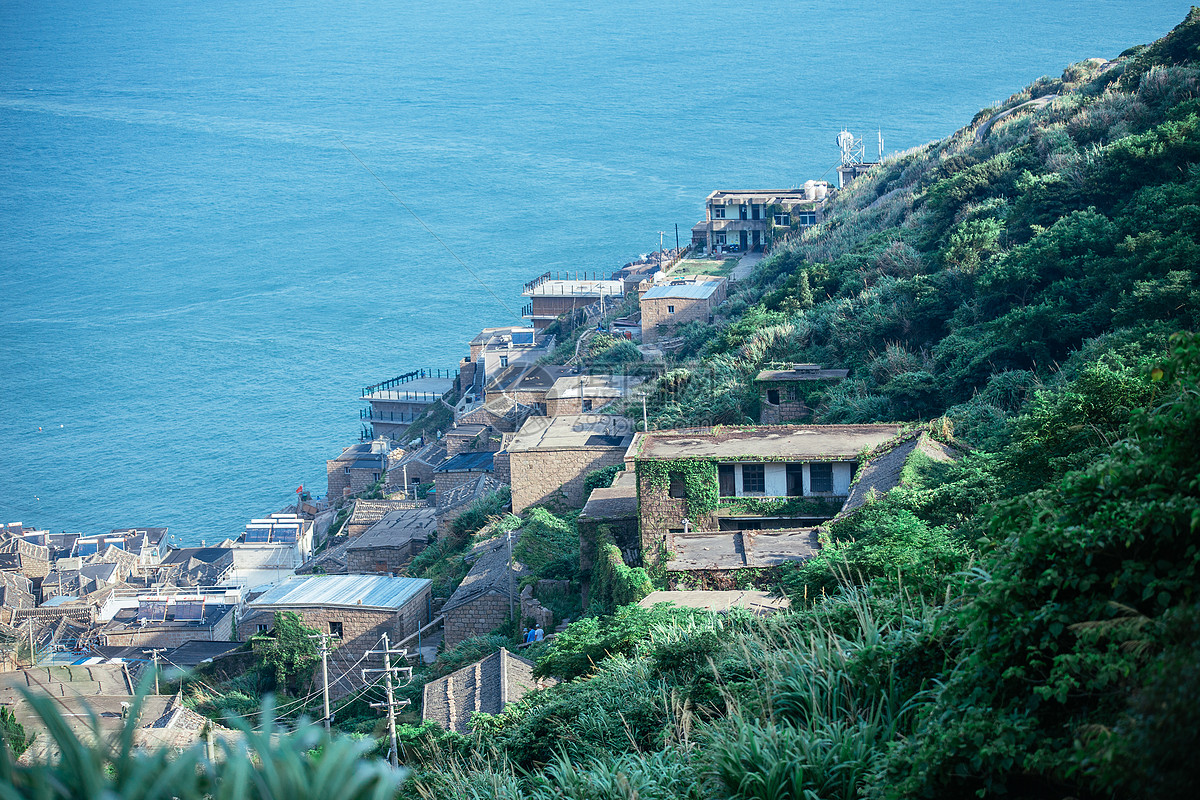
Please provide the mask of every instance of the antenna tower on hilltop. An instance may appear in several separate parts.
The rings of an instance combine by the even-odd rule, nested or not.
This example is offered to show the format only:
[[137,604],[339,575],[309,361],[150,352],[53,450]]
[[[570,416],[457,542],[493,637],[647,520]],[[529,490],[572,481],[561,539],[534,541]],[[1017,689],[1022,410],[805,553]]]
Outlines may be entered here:
[[847,130],[843,130],[836,136],[836,142],[840,152],[841,166],[850,166],[865,163],[864,145],[861,139],[856,137]]

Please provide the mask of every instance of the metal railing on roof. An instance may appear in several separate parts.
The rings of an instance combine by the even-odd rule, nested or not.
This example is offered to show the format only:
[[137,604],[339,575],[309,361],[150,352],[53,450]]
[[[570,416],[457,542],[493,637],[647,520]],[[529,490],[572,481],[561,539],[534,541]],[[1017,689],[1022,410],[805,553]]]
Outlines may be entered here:
[[458,374],[458,370],[426,369],[420,369],[409,372],[388,380],[362,388],[362,396],[365,397],[379,390],[387,389],[422,378],[441,378],[454,379]]

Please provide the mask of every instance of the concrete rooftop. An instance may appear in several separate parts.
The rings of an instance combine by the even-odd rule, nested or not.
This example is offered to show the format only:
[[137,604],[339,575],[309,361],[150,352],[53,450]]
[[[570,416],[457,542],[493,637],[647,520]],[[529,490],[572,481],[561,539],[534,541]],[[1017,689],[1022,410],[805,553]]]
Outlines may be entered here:
[[858,425],[815,425],[699,428],[637,434],[630,452],[634,458],[644,460],[672,460],[686,458],[699,458],[723,461],[760,461],[854,460],[862,450],[877,447],[900,433],[902,424],[862,424]]
[[595,448],[627,448],[632,439],[632,423],[626,418],[613,415],[593,414],[581,414],[529,418],[507,447],[508,452],[519,452],[541,450]]

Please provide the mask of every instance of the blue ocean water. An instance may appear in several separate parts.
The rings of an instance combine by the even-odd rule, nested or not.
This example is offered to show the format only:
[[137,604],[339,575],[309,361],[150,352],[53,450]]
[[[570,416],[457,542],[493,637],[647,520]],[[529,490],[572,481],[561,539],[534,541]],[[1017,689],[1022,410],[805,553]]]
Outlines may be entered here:
[[[247,519],[289,503],[298,484],[324,491],[324,461],[358,436],[358,388],[417,367],[454,367],[474,332],[519,315],[521,283],[547,270],[609,271],[658,246],[660,230],[686,238],[712,188],[783,188],[832,174],[835,134],[844,126],[866,136],[869,155],[879,127],[892,151],[944,136],[1039,75],[1157,38],[1184,17],[1188,2],[1111,1],[915,2],[565,2],[180,2],[176,0],[2,0],[0,15],[0,520],[88,532],[163,524],[187,542],[233,536]],[[498,303],[358,164],[353,151],[503,299]]]

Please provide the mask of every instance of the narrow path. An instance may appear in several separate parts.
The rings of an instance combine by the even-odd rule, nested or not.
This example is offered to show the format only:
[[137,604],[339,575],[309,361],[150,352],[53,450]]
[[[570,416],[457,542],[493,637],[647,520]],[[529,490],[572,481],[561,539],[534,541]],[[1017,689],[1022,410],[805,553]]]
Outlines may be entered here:
[[743,280],[749,277],[754,268],[764,257],[762,252],[751,252],[744,255],[739,259],[738,264],[733,268],[728,279],[732,282]]
[[974,138],[975,142],[981,142],[994,124],[1017,111],[1024,110],[1036,110],[1045,106],[1058,97],[1058,94],[1049,94],[1023,103],[993,116],[976,131]]

